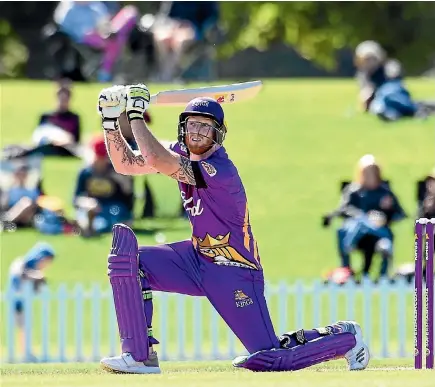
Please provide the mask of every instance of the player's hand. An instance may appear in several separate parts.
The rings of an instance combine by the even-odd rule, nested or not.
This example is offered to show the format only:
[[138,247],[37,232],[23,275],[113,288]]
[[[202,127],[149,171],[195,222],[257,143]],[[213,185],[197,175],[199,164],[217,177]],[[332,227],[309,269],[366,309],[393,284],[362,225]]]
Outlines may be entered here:
[[125,86],[121,86],[117,85],[101,90],[98,101],[98,109],[103,121],[103,128],[106,130],[117,130],[118,128],[117,121],[120,115],[125,111],[125,107],[126,103],[125,96],[126,91]]
[[144,119],[144,112],[148,109],[150,102],[150,94],[148,89],[146,85],[142,84],[133,85],[127,86],[126,91],[126,111],[129,122],[136,119]]

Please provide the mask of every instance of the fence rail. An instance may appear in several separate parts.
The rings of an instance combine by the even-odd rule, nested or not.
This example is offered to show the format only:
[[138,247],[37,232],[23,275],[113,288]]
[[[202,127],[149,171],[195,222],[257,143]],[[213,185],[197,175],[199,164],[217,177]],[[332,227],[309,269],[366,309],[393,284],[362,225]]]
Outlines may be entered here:
[[[19,294],[9,291],[1,294],[2,322],[2,342],[1,353],[3,361],[8,363],[28,361],[34,356],[41,362],[97,361],[103,356],[118,354],[120,349],[116,319],[111,289],[97,285],[87,289],[78,284],[72,288],[62,285],[55,289],[47,287],[35,295],[29,285]],[[387,282],[376,284],[366,281],[359,285],[350,282],[344,286],[326,285],[316,281],[308,285],[301,282],[292,284],[284,283],[266,285],[266,296],[277,334],[300,328],[311,328],[326,325],[337,320],[352,319],[359,321],[363,328],[364,335],[374,356],[379,358],[398,357],[413,357],[413,286],[402,281],[391,284]],[[163,360],[183,360],[228,359],[246,352],[236,337],[225,325],[206,299],[156,292],[154,296],[153,332],[160,343],[158,347],[159,357]],[[22,298],[24,309],[24,350],[20,348],[15,312],[15,301]]]

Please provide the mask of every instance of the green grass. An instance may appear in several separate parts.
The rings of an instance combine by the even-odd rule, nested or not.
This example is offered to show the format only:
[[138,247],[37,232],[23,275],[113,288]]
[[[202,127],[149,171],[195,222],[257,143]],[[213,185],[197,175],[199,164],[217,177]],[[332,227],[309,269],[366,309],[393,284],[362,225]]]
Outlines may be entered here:
[[[412,219],[415,213],[415,181],[429,172],[433,166],[433,119],[424,122],[409,120],[393,124],[385,124],[370,116],[357,112],[348,116],[355,106],[356,84],[349,80],[267,80],[263,91],[255,100],[226,107],[229,129],[226,145],[242,176],[248,195],[253,229],[258,241],[262,261],[268,280],[316,278],[325,270],[338,265],[334,229],[325,230],[320,227],[320,216],[336,206],[339,197],[338,181],[352,177],[356,162],[364,153],[373,153],[380,160],[386,178],[390,179],[410,218],[396,226],[395,263],[406,261],[412,257]],[[39,240],[44,239],[52,243],[58,253],[58,259],[47,274],[51,283],[106,282],[106,259],[110,236],[92,240],[61,236],[47,237],[31,231],[1,234],[1,281],[6,280],[9,263]],[[54,105],[54,86],[45,82],[22,81],[2,83],[0,91],[1,145],[28,142],[39,114]],[[140,237],[140,244],[155,244],[155,231],[162,229],[168,242],[190,237],[190,227],[187,222],[169,219],[178,209],[179,199],[176,183],[162,176],[151,176],[151,181],[157,196],[159,215],[165,219],[138,223],[150,232]],[[47,193],[62,197],[68,205],[68,213],[72,215],[71,201],[75,178],[81,162],[74,160],[46,159],[43,164]],[[85,138],[99,131],[99,119],[96,113],[96,98],[102,85],[76,85],[74,91],[73,108],[81,114]],[[151,127],[159,138],[175,139],[179,108],[153,107],[154,123]],[[433,83],[422,79],[409,81],[410,90],[418,98],[433,98]],[[152,92],[171,86],[151,86]]]
[[2,386],[7,387],[30,385],[64,387],[73,385],[77,387],[105,387],[109,385],[127,385],[131,387],[141,387],[150,383],[153,387],[166,386],[178,386],[201,387],[205,385],[212,387],[224,386],[229,387],[243,386],[252,387],[291,385],[295,387],[303,386],[308,387],[399,387],[411,385],[417,385],[421,387],[433,387],[433,371],[428,370],[416,371],[412,369],[410,362],[396,361],[373,361],[367,370],[360,372],[346,372],[343,360],[339,360],[293,373],[254,373],[244,370],[234,370],[228,362],[174,363],[170,362],[161,364],[162,375],[120,375],[108,374],[98,368],[98,364],[13,365],[1,367],[2,379]]

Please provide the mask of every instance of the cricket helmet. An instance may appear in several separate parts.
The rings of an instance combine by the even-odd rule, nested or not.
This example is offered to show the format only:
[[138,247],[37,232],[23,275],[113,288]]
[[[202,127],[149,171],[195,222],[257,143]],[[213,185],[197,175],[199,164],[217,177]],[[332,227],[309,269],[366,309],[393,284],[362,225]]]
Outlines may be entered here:
[[207,97],[200,97],[192,100],[188,103],[184,111],[179,115],[178,134],[178,141],[183,147],[187,148],[186,143],[186,122],[189,117],[196,116],[201,116],[210,118],[215,122],[213,142],[222,146],[227,130],[224,114],[222,107],[215,99]]

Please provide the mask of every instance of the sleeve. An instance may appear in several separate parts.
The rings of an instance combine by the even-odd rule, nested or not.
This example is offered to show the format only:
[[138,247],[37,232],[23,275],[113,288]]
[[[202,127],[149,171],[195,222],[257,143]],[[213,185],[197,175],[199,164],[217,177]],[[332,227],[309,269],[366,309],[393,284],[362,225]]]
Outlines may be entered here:
[[239,187],[240,179],[234,166],[229,162],[216,162],[216,161],[207,159],[207,160],[192,162],[192,167],[196,182],[198,188],[214,188],[231,190],[231,187]]

